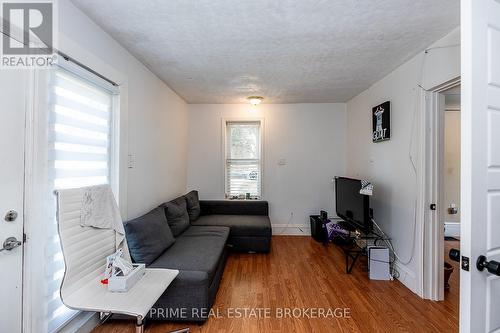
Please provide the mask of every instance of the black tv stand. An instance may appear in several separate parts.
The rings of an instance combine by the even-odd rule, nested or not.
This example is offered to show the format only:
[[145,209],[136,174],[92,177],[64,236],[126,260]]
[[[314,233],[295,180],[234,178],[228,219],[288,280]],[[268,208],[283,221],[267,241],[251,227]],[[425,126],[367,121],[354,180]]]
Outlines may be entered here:
[[[334,244],[340,247],[344,253],[345,257],[345,266],[346,274],[351,274],[352,271],[357,261],[361,255],[367,255],[367,247],[366,243],[370,240],[374,240],[375,243],[379,241],[389,240],[386,238],[371,232],[369,233],[364,233],[354,229],[350,226],[347,228],[344,227],[349,223],[342,221],[338,223],[345,229],[349,231],[349,233],[346,238],[341,238],[334,240]],[[365,245],[360,245],[357,241],[364,241]]]
[[345,256],[345,269],[347,274],[350,274],[356,263],[359,257],[364,253],[364,249],[357,246],[356,241],[353,237],[352,239],[348,239],[344,244],[339,244],[337,243],[343,251]]

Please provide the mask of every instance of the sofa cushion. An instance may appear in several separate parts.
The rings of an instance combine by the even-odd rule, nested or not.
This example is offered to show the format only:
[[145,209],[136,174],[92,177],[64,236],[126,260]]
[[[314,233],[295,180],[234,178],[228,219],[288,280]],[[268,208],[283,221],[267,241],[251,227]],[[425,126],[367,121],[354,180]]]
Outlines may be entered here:
[[164,210],[159,207],[142,216],[129,221],[124,224],[126,234],[126,238],[130,254],[134,262],[149,264],[161,255],[166,249],[172,245],[175,241],[165,216]]
[[264,215],[201,215],[198,220],[192,223],[193,226],[223,226],[230,227],[231,231],[231,236],[266,236],[270,237],[272,232],[271,229],[271,225],[269,217]]
[[199,237],[219,237],[227,239],[230,232],[230,228],[223,226],[192,226],[186,230],[182,235],[182,237],[192,237],[190,238]]
[[163,204],[162,206],[165,210],[167,221],[175,238],[178,236],[190,226],[189,217],[187,210],[187,203],[184,195],[171,201]]
[[166,251],[152,263],[149,267],[154,268],[166,268],[193,271],[200,271],[207,272],[211,282],[217,270],[217,266],[222,257],[226,244],[229,233],[229,228],[224,227],[204,226],[198,227],[192,225],[189,229],[177,238],[175,244]]
[[196,221],[200,215],[201,211],[199,200],[198,191],[194,190],[189,192],[189,193],[185,195],[187,205],[187,209],[190,221]]

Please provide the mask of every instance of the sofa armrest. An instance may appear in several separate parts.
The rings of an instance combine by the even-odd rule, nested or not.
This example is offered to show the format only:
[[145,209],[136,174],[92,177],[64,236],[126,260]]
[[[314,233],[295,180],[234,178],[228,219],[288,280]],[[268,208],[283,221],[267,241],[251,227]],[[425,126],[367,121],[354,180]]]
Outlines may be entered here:
[[263,215],[268,216],[269,214],[268,202],[259,200],[252,201],[240,200],[200,200],[201,215],[211,215],[215,214],[224,215]]

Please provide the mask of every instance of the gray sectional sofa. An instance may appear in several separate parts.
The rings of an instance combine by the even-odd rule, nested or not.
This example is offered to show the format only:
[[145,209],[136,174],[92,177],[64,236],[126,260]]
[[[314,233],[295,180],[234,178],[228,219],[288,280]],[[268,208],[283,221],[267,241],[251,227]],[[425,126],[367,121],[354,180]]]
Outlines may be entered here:
[[187,194],[164,204],[148,213],[125,223],[126,238],[133,261],[146,263],[147,267],[178,269],[180,273],[157,302],[150,313],[150,319],[157,320],[193,321],[204,322],[208,317],[208,312],[213,304],[222,276],[227,257],[231,251],[256,252],[270,252],[271,226],[268,214],[268,203],[264,201],[200,201],[195,190]]

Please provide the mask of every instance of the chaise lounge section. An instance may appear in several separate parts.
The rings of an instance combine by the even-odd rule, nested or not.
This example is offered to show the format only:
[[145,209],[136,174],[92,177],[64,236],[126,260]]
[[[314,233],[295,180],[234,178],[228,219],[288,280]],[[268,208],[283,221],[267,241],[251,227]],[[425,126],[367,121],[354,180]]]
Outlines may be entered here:
[[197,191],[192,191],[185,195],[163,204],[147,214],[125,223],[126,236],[132,258],[136,262],[145,262],[148,267],[178,269],[180,273],[153,307],[148,318],[155,320],[193,321],[202,322],[207,320],[210,309],[214,302],[223,273],[226,261],[230,251],[257,252],[266,253],[270,251],[271,233],[271,226],[268,214],[268,203],[264,201],[231,201],[227,200],[211,201],[199,201]]

